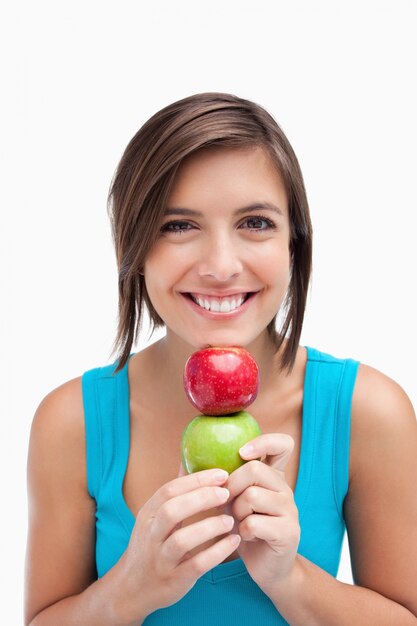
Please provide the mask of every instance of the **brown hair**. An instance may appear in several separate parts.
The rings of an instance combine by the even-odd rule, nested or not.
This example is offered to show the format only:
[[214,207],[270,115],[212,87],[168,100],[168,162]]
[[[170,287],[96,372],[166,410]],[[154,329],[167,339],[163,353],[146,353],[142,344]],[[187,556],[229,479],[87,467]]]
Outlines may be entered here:
[[175,102],[156,113],[142,126],[128,144],[118,166],[109,191],[108,207],[118,266],[119,311],[118,328],[112,354],[117,352],[118,362],[115,372],[120,371],[126,363],[141,328],[145,303],[152,323],[151,334],[164,324],[149,299],[142,271],[147,256],[157,238],[163,215],[178,167],[186,156],[209,145],[232,147],[261,146],[266,149],[281,174],[288,195],[290,227],[290,246],[292,266],[290,283],[284,304],[285,317],[278,337],[275,329],[276,315],[267,328],[277,351],[287,336],[287,341],[281,359],[281,367],[291,371],[294,363],[301,333],[312,264],[312,230],[308,204],[302,175],[296,156],[284,133],[270,114],[256,103],[226,93],[200,93]]

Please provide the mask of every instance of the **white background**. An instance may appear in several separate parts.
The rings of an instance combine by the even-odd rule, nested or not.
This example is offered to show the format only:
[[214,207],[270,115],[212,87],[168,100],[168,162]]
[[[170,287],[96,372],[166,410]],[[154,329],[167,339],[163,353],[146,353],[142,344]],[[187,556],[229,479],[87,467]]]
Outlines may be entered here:
[[[225,91],[259,102],[279,121],[297,153],[305,178],[315,231],[314,274],[302,342],[341,357],[353,357],[383,371],[402,385],[416,406],[415,366],[416,338],[415,276],[416,146],[417,141],[415,79],[417,4],[412,0],[347,2],[211,1],[108,2],[28,0],[11,4],[2,17],[3,107],[2,123],[1,290],[1,468],[2,492],[0,585],[3,615],[9,615],[8,624],[20,624],[26,532],[26,455],[32,416],[41,399],[55,387],[93,367],[109,363],[117,312],[117,274],[106,209],[106,196],[115,167],[128,141],[149,116],[172,101],[201,91]],[[346,545],[338,577],[351,582]]]

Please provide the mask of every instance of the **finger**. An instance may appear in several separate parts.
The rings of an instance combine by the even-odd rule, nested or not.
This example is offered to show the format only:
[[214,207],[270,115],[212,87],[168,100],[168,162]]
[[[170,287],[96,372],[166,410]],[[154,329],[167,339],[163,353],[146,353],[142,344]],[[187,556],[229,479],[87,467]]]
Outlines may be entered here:
[[199,488],[211,485],[220,485],[226,482],[229,475],[227,472],[221,469],[209,469],[178,477],[161,486],[150,499],[147,504],[150,511],[154,514],[160,507],[163,503],[170,499]]
[[228,515],[220,515],[215,517],[210,517],[182,528],[169,536],[163,545],[161,551],[162,555],[172,567],[178,565],[191,551],[218,536],[230,532],[234,524],[234,518]]
[[285,492],[278,492],[256,486],[250,486],[238,497],[232,505],[232,512],[237,521],[242,521],[247,517],[255,513],[278,517],[284,516],[292,513],[295,506],[293,499],[290,495]]
[[276,518],[259,514],[255,514],[250,516],[239,524],[239,533],[243,541],[248,541],[263,540],[278,550],[290,545],[298,545],[300,537],[300,529],[298,523],[290,518]]
[[152,521],[151,530],[152,536],[156,542],[163,543],[179,524],[189,517],[198,513],[220,506],[226,502],[229,496],[229,491],[223,487],[217,486],[206,486],[167,500],[157,511]]
[[230,492],[229,502],[237,497],[252,485],[256,485],[272,491],[280,492],[281,491],[286,492],[291,491],[285,480],[284,473],[259,461],[250,461],[243,465],[230,474],[229,478],[226,485]]
[[176,477],[186,476],[187,474],[187,473],[184,468],[181,461],[179,468],[178,476]]
[[241,448],[239,451],[241,457],[246,460],[259,458],[266,455],[266,463],[274,467],[279,470],[284,471],[294,448],[294,440],[290,435],[279,433],[269,433],[260,435]]
[[206,573],[221,563],[237,549],[241,540],[240,536],[235,534],[230,534],[218,541],[208,548],[200,552],[194,556],[182,562],[177,568],[178,573],[181,578],[187,578],[192,579],[199,578]]

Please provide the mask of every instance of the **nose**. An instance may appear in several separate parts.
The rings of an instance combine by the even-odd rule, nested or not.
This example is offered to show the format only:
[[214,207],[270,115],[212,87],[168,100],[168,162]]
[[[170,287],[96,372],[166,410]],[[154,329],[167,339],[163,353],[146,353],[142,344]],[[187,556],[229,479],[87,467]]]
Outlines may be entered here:
[[198,272],[201,277],[210,277],[214,278],[218,281],[225,282],[238,275],[242,272],[243,266],[240,249],[236,242],[232,242],[232,238],[223,235],[208,240],[202,251],[202,255],[198,267]]

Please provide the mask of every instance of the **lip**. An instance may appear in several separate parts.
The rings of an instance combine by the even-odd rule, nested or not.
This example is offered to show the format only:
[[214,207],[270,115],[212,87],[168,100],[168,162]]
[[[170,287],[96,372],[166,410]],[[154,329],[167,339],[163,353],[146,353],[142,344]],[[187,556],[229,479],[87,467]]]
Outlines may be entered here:
[[239,307],[233,311],[225,312],[217,312],[209,311],[201,307],[193,301],[191,297],[186,293],[180,293],[183,297],[189,304],[193,309],[203,317],[207,319],[216,320],[226,320],[233,319],[242,315],[249,307],[251,303],[254,298],[259,292],[252,292],[248,299]]

